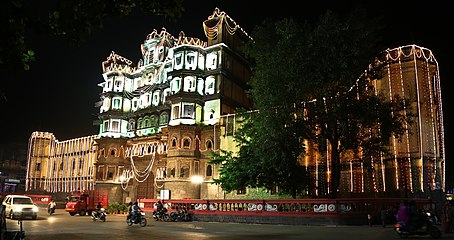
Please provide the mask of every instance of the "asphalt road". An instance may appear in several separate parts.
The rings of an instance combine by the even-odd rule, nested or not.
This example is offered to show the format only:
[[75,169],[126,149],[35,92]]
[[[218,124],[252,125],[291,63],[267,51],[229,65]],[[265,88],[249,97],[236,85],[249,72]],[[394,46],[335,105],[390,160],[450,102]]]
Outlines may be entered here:
[[[25,219],[22,223],[22,227],[25,232],[25,239],[34,240],[91,240],[106,239],[113,240],[122,239],[127,240],[131,239],[138,240],[162,239],[181,240],[195,239],[200,240],[267,240],[274,239],[281,240],[285,239],[344,240],[379,240],[400,239],[391,226],[384,228],[380,226],[318,226],[255,224],[231,223],[203,222],[157,222],[148,217],[148,224],[144,227],[137,225],[127,226],[124,215],[107,215],[107,222],[93,222],[89,216],[71,216],[62,209],[57,209],[55,215],[49,216],[44,209],[41,209],[37,220]],[[7,219],[7,231],[17,231],[20,227],[17,220]],[[454,233],[444,233],[441,239],[454,239]],[[417,236],[412,239],[430,239],[430,236]]]

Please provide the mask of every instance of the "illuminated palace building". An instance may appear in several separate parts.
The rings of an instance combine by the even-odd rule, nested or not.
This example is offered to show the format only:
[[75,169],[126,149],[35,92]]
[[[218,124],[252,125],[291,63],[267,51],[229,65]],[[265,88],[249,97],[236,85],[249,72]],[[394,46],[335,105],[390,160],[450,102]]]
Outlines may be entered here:
[[[140,46],[142,57],[137,64],[112,52],[102,64],[104,81],[99,84],[102,90],[99,101],[96,105],[99,109],[99,133],[96,135],[63,141],[58,141],[51,132],[33,132],[29,142],[26,190],[31,191],[44,191],[54,193],[96,189],[109,191],[109,201],[124,202],[130,199],[168,197],[173,199],[194,198],[217,199],[227,197],[220,187],[212,183],[219,173],[219,166],[210,164],[210,153],[225,150],[235,150],[233,135],[238,125],[233,111],[239,107],[249,108],[251,103],[246,92],[251,71],[248,63],[238,50],[251,38],[235,21],[216,8],[203,24],[207,41],[185,36],[182,31],[176,38],[164,30],[151,32]],[[364,171],[361,160],[343,158],[341,191],[349,193],[394,191],[405,188],[413,192],[424,191],[432,184],[439,183],[444,189],[444,158],[441,102],[438,65],[430,50],[413,45],[385,51],[383,59],[387,73],[382,79],[374,80],[378,91],[410,97],[419,117],[410,133],[392,142],[393,157],[373,160],[373,171]],[[314,177],[318,194],[329,192],[329,177],[330,161],[327,152],[314,152],[309,153],[303,161]],[[196,175],[203,181],[196,183],[190,180]]]

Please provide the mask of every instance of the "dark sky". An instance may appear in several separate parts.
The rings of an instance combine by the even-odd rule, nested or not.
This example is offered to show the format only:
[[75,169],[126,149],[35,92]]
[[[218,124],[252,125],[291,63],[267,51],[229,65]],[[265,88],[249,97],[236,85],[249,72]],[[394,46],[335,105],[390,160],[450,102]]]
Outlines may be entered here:
[[[315,20],[328,9],[338,13],[346,12],[354,6],[355,1],[256,1],[260,4],[255,6],[254,1],[227,0],[229,1],[203,0],[191,1],[187,0],[184,16],[175,23],[166,21],[157,17],[133,15],[126,18],[107,19],[104,23],[104,28],[97,31],[84,43],[78,47],[73,46],[62,40],[43,36],[35,38],[33,43],[37,56],[37,61],[32,66],[32,70],[25,74],[8,74],[2,77],[1,88],[8,100],[0,102],[1,110],[0,124],[2,136],[0,140],[2,143],[11,141],[26,142],[33,131],[52,131],[59,140],[63,140],[96,134],[98,129],[92,125],[98,111],[93,105],[98,101],[101,88],[96,85],[103,81],[101,64],[112,51],[137,63],[140,58],[140,45],[154,28],[160,31],[163,26],[175,37],[180,31],[184,31],[186,36],[195,37],[205,40],[202,23],[211,14],[216,6],[231,17],[248,33],[252,33],[253,27],[267,17],[278,19],[291,16],[301,19]],[[413,44],[430,49],[439,63],[442,88],[447,166],[453,170],[447,172],[447,178],[452,182],[450,186],[454,188],[454,172],[454,163],[449,163],[448,142],[452,142],[452,128],[449,124],[448,104],[450,99],[447,83],[453,75],[449,69],[452,64],[453,49],[448,44],[452,19],[449,14],[447,1],[427,1],[422,4],[416,1],[363,1],[371,3],[366,8],[371,16],[383,16],[387,27],[383,39],[389,48]]]

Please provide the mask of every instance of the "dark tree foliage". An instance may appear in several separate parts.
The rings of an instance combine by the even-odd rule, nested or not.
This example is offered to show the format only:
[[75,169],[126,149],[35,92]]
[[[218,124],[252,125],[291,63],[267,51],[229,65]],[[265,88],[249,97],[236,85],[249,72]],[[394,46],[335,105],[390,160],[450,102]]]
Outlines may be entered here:
[[267,20],[255,28],[253,34],[254,41],[247,45],[245,49],[246,56],[253,60],[253,75],[251,81],[251,92],[256,112],[248,116],[235,139],[240,149],[237,154],[223,153],[219,156],[215,156],[215,163],[222,164],[220,178],[216,181],[227,191],[251,187],[278,188],[280,192],[290,194],[294,197],[301,195],[311,189],[311,178],[301,162],[306,153],[306,143],[323,143],[328,141],[331,146],[331,191],[335,197],[339,187],[340,175],[340,155],[348,150],[362,153],[366,162],[369,156],[385,153],[391,136],[398,136],[405,131],[405,124],[411,114],[405,115],[400,111],[407,107],[404,100],[397,97],[390,101],[375,95],[369,80],[373,72],[380,73],[379,65],[374,65],[373,57],[382,49],[379,45],[380,19],[369,18],[362,9],[355,9],[345,17],[338,16],[329,11],[322,15],[316,24],[300,23],[291,18],[275,22]]
[[[290,194],[294,197],[301,195],[307,191],[308,180],[305,168],[298,164],[297,157],[291,156],[297,152],[291,148],[301,148],[303,144],[292,144],[278,134],[271,136],[275,138],[264,138],[261,129],[257,128],[258,118],[259,114],[241,109],[238,113],[238,118],[242,119],[241,128],[234,137],[236,142],[240,147],[238,153],[223,151],[218,155],[213,153],[211,163],[221,165],[219,179],[213,180],[218,184],[227,192],[243,189],[247,187],[262,187],[269,190],[276,188],[283,194]],[[274,151],[281,148],[285,148],[285,151]],[[287,131],[290,136],[294,134]],[[283,159],[289,159],[284,162]]]
[[73,43],[79,44],[84,40],[96,29],[102,28],[104,20],[108,17],[123,16],[127,16],[134,11],[140,11],[146,14],[151,14],[164,17],[170,20],[175,20],[181,17],[184,10],[182,0],[112,0],[108,1],[102,0],[55,0],[41,1],[11,0],[2,4],[2,10],[0,16],[0,32],[2,37],[0,39],[0,69],[22,69],[26,70],[30,69],[30,65],[35,59],[35,55],[33,50],[30,46],[30,34],[36,33],[63,37]]

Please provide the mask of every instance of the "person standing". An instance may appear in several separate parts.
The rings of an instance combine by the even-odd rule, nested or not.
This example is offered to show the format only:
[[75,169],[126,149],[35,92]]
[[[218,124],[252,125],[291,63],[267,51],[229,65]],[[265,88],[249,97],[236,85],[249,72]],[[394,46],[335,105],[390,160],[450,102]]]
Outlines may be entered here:
[[382,207],[380,214],[381,221],[382,223],[382,227],[385,228],[386,228],[386,223],[388,211],[387,210],[385,207]]
[[139,217],[139,212],[141,211],[140,206],[139,208],[138,203],[136,200],[132,206],[131,217],[135,223],[135,220],[136,222],[138,215]]

